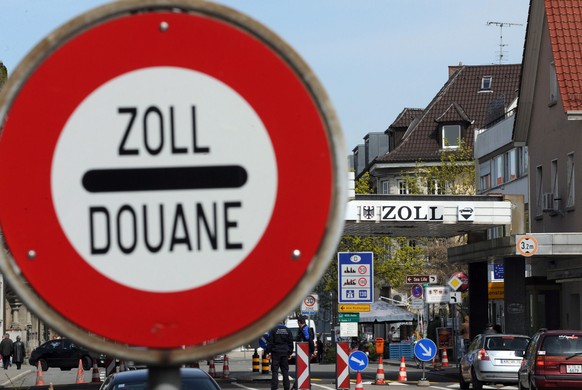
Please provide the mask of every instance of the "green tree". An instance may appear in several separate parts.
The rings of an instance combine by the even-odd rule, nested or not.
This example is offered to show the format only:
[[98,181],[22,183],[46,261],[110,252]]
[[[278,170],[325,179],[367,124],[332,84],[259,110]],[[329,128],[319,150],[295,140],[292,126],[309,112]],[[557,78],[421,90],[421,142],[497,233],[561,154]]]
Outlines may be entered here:
[[467,146],[465,142],[460,142],[459,148],[443,150],[440,157],[440,163],[436,165],[427,164],[421,160],[417,161],[415,169],[410,172],[403,172],[403,177],[407,184],[410,194],[439,194],[462,195],[475,195],[475,161],[473,157],[473,149]]

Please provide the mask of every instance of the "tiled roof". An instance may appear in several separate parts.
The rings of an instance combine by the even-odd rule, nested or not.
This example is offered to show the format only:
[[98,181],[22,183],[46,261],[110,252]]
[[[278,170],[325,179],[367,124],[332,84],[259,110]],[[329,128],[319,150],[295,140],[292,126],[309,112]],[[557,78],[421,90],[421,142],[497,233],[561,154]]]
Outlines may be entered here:
[[571,111],[582,110],[582,8],[579,0],[545,0],[545,6],[557,78],[563,104],[565,111]]
[[[521,65],[517,64],[507,65],[461,66],[448,80],[424,111],[420,120],[415,126],[407,131],[401,144],[391,152],[376,159],[378,163],[408,162],[421,160],[426,162],[431,161],[440,161],[440,149],[438,133],[439,124],[437,120],[449,119],[453,122],[463,121],[471,123],[466,132],[465,144],[472,149],[474,140],[474,130],[484,128],[486,124],[488,107],[493,102],[503,99],[506,107],[511,103],[518,89]],[[491,89],[486,91],[481,90],[481,84],[483,76],[492,76],[492,82]]]
[[418,118],[422,115],[423,109],[419,108],[405,108],[398,116],[394,122],[388,127],[393,128],[407,128],[414,119]]

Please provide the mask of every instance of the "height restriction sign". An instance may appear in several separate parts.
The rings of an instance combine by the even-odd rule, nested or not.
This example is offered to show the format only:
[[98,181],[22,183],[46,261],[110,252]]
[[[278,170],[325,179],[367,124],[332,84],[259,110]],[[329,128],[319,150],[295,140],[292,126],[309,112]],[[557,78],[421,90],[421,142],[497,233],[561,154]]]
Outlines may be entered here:
[[[324,273],[343,228],[346,168],[342,133],[325,92],[310,69],[290,47],[262,25],[226,7],[198,0],[117,1],[84,14],[52,33],[31,52],[13,73],[0,96],[0,121],[3,125],[0,141],[0,217],[2,232],[12,255],[1,260],[2,272],[18,279],[17,268],[24,278],[16,288],[30,306],[50,306],[40,315],[56,329],[72,338],[81,338],[78,328],[97,336],[82,341],[111,340],[113,345],[126,344],[154,349],[177,349],[163,360],[186,360],[237,346],[257,337],[300,302]],[[259,272],[262,280],[277,280],[266,284],[259,302],[249,300]],[[192,347],[187,353],[179,350],[181,346]]]

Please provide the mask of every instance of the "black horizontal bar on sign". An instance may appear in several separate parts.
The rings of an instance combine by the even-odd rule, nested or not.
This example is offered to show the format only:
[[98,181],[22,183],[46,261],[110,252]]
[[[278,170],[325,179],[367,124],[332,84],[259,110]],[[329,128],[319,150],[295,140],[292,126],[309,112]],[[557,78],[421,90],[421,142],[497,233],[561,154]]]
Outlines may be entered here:
[[91,193],[175,190],[210,189],[240,188],[246,183],[248,176],[246,171],[243,167],[234,165],[218,166],[178,167],[143,168],[103,169],[88,170],[82,177],[82,186]]

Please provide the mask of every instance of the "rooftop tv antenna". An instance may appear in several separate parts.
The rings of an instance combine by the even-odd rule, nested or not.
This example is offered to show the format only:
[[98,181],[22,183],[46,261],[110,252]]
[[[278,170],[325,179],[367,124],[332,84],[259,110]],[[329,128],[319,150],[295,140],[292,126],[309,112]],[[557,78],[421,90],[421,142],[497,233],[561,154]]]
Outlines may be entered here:
[[508,45],[504,44],[503,43],[503,27],[520,26],[522,26],[522,24],[503,22],[488,21],[487,24],[488,26],[492,25],[496,25],[500,28],[500,32],[499,51],[499,64],[501,64],[503,60],[504,54],[503,47]]

